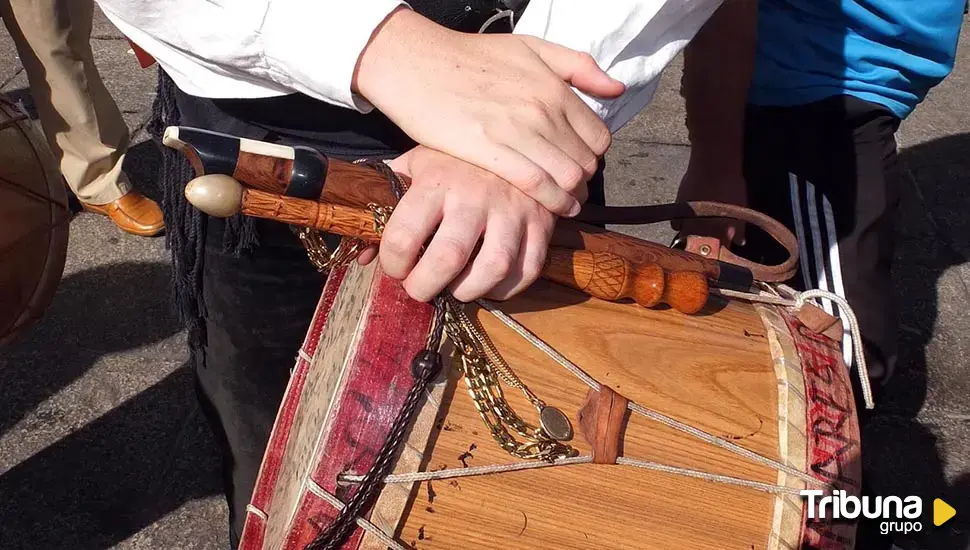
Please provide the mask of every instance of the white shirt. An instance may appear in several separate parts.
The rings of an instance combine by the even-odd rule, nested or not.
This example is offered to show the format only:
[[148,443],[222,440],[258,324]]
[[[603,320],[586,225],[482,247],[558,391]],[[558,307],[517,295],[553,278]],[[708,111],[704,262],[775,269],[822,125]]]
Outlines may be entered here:
[[[252,98],[278,96],[298,92],[332,104],[368,113],[373,107],[351,91],[352,75],[358,59],[376,27],[396,8],[406,4],[398,0],[360,0],[349,2],[329,0],[97,0],[106,16],[121,32],[156,59],[183,92],[206,98]],[[535,36],[591,54],[603,70],[627,85],[627,91],[618,99],[605,101],[580,95],[615,132],[650,102],[664,67],[681,51],[723,0],[603,0],[595,4],[576,0],[532,0],[516,25],[515,33]]]
[[515,33],[535,36],[580,51],[590,53],[603,70],[626,85],[626,92],[615,100],[594,99],[577,91],[581,98],[605,121],[612,132],[617,131],[649,104],[657,88],[662,71],[684,48],[721,4],[723,0],[601,0],[595,3],[576,0],[532,0],[515,27]]

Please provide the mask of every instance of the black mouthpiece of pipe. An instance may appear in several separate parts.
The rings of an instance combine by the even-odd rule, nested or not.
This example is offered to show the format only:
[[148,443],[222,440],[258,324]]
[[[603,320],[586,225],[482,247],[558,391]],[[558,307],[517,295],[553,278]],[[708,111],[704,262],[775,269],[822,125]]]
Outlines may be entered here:
[[[240,138],[225,134],[189,127],[177,127],[177,133],[173,136],[175,140],[183,143],[193,150],[200,163],[203,173],[198,175],[211,174],[221,174],[232,176],[236,168],[240,149]],[[172,135],[169,131],[165,133],[167,138]],[[173,146],[167,142],[166,145]]]
[[[166,146],[183,151],[190,160],[198,175],[219,174],[235,177],[241,151],[256,156],[269,157],[288,160],[292,159],[292,168],[286,180],[281,181],[281,174],[269,173],[258,175],[269,183],[280,188],[271,191],[302,199],[319,200],[322,194],[329,168],[329,161],[324,155],[312,148],[300,146],[294,147],[247,139],[193,127],[180,126],[167,128],[163,140]],[[252,167],[244,167],[243,172],[251,173]],[[241,183],[259,186],[257,182],[245,182]]]
[[288,196],[311,200],[317,200],[321,197],[329,166],[327,158],[317,151],[311,148],[303,146],[294,147],[294,159],[292,173],[284,194]]

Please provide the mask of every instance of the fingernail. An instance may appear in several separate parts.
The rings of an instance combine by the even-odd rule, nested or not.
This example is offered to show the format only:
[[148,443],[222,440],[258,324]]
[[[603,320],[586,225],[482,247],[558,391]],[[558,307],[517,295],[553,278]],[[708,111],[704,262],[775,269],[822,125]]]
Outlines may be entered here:
[[579,214],[582,208],[581,204],[575,201],[570,208],[567,215],[569,217],[574,217]]

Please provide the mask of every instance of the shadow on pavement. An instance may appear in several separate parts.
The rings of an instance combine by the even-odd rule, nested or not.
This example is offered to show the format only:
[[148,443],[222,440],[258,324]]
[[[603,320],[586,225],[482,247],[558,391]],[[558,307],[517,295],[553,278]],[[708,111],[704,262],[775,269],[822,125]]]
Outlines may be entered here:
[[[112,547],[192,499],[221,493],[219,458],[209,430],[200,414],[193,390],[193,371],[184,365],[89,424],[64,437],[0,475],[0,548],[69,548],[100,549]],[[182,330],[169,308],[169,266],[161,263],[124,263],[87,270],[64,278],[54,303],[39,324],[20,342],[0,350],[0,434],[8,431],[47,399],[80,379],[101,357],[154,344]],[[37,418],[31,432],[43,433],[45,422],[70,424],[70,418]],[[94,389],[80,385],[79,407],[88,399],[98,399]]]
[[[970,133],[935,140],[900,151],[900,160],[904,169],[900,226],[896,260],[893,269],[900,310],[900,355],[896,373],[885,389],[875,414],[863,431],[863,457],[869,483],[874,495],[922,496],[924,505],[922,532],[894,538],[902,548],[942,550],[970,548],[970,474],[965,474],[949,484],[944,476],[945,456],[955,456],[940,445],[932,425],[917,419],[917,414],[928,405],[936,409],[946,404],[927,402],[929,382],[937,388],[954,384],[967,384],[965,358],[936,354],[931,369],[928,364],[929,347],[934,334],[965,338],[958,327],[942,325],[965,322],[948,305],[939,303],[941,280],[948,271],[966,263],[970,246],[970,226],[965,213],[970,211],[970,195],[966,192],[970,179]],[[959,512],[955,518],[939,529],[932,524],[932,507],[934,498],[943,498]],[[954,341],[946,350],[951,353],[960,348]],[[955,304],[958,309],[966,304]]]
[[0,350],[0,433],[5,432],[39,404],[82,376],[99,357],[152,344],[178,333],[181,329],[169,306],[170,278],[169,267],[161,263],[123,263],[79,272],[62,280],[55,299],[42,320],[19,342]]

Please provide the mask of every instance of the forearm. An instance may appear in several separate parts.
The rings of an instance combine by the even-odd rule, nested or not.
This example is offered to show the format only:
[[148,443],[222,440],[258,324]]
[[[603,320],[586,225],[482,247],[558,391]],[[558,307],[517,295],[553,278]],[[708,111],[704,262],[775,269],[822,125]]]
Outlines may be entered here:
[[395,10],[377,26],[366,45],[361,52],[354,70],[351,86],[352,91],[370,101],[379,89],[394,88],[394,77],[402,66],[406,66],[409,59],[414,57],[419,49],[435,51],[437,55],[443,57],[453,53],[441,44],[454,32],[428,19],[412,10],[403,7]]
[[726,0],[685,50],[685,64],[682,85],[686,103],[687,123],[692,149],[692,155],[703,158],[707,164],[716,164],[719,170],[728,170],[740,174],[742,168],[745,109],[748,91],[754,68],[757,25],[757,0]]

